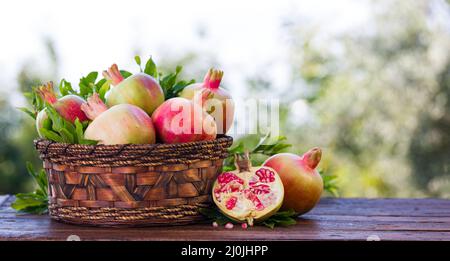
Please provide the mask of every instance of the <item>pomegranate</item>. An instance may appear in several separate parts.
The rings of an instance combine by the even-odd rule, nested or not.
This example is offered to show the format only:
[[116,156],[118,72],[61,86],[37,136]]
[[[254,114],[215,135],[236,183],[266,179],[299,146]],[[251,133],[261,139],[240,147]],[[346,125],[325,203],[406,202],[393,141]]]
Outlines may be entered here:
[[289,153],[282,153],[272,156],[265,161],[263,165],[272,168],[277,171],[280,176],[284,186],[285,193],[282,209],[292,209],[299,214],[303,214],[311,210],[316,205],[319,200],[323,190],[323,181],[321,176],[316,169],[316,168],[320,161],[322,153],[321,148],[313,148],[301,156]]
[[213,116],[217,124],[218,134],[225,134],[230,128],[234,118],[234,104],[231,96],[228,91],[219,86],[223,76],[223,71],[217,70],[211,68],[204,78],[203,83],[194,83],[184,88],[180,95],[182,97],[193,100],[197,103],[201,104],[208,113]]
[[44,121],[49,118],[48,117],[47,113],[45,109],[43,109],[37,114],[36,119],[36,126],[39,137],[43,138],[45,136],[41,133],[40,129],[44,127]]
[[216,124],[213,118],[209,115],[198,105],[187,99],[179,97],[175,97],[166,101],[153,112],[152,119],[159,138],[165,143],[178,143],[208,140],[213,140],[216,138],[217,130]]
[[144,73],[137,73],[125,79],[122,76],[116,64],[113,64],[108,70],[103,72],[103,76],[110,81],[113,86],[106,94],[106,104],[110,107],[119,104],[131,104],[139,107],[145,111],[150,116],[156,108],[163,103],[165,99],[163,91],[158,82],[151,76]]
[[263,221],[276,213],[283,203],[284,190],[282,182],[276,171],[269,167],[252,167],[247,152],[242,158],[236,154],[235,157],[237,170],[235,171],[221,173],[214,184],[212,194],[214,201],[222,213],[230,218],[239,222],[246,222],[251,226],[255,222]]
[[[67,95],[59,99],[58,100],[54,89],[53,82],[49,82],[41,86],[36,89],[41,98],[48,103],[66,120],[74,123],[77,118],[82,122],[89,120],[85,114],[81,109],[82,104],[86,103],[81,97],[74,95]],[[39,136],[43,137],[39,130],[43,127],[44,120],[48,118],[47,112],[43,108],[38,114],[36,120],[36,125]]]
[[122,104],[116,105],[108,109],[99,97],[97,93],[94,93],[88,100],[87,104],[82,104],[82,109],[92,121],[87,128],[84,135],[86,139],[99,141],[99,144],[104,144],[108,145],[115,144],[151,144],[155,143],[155,132],[152,121],[145,111],[136,106],[128,104]]

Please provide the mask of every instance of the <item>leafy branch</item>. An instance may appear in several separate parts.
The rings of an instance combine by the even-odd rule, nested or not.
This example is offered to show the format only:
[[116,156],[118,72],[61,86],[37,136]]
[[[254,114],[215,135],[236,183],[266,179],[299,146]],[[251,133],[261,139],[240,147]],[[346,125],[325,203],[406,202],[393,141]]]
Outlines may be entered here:
[[[224,160],[223,171],[231,171],[236,169],[234,163],[234,154],[241,154],[248,150],[250,154],[250,158],[252,158],[252,155],[262,155],[266,158],[285,151],[285,150],[293,145],[287,143],[286,137],[280,136],[272,138],[269,133],[260,139],[258,143],[255,147],[249,149],[245,147],[243,141],[238,142],[236,146],[233,147],[228,150],[229,156]],[[337,176],[333,175],[326,174],[322,171],[318,171],[322,177],[324,185],[324,190],[328,192],[334,196],[338,196],[338,191]],[[255,166],[260,164],[263,162],[256,162]]]
[[37,189],[33,192],[27,193],[22,193],[16,194],[16,199],[11,205],[12,208],[18,211],[34,214],[43,214],[47,212],[48,201],[47,186],[47,177],[45,172],[43,169],[39,171],[35,171],[31,163],[27,162],[26,166],[29,174],[32,176],[37,185]]
[[245,147],[243,141],[241,141],[235,146],[229,149],[229,156],[225,159],[224,164],[223,171],[228,171],[235,170],[234,159],[234,154],[241,154],[248,150],[251,158],[252,158],[252,155],[258,154],[269,157],[282,152],[293,145],[286,143],[286,137],[282,136],[275,137],[274,139],[270,136],[270,132],[268,134],[261,138],[258,143],[254,148],[249,149]]
[[166,100],[175,97],[177,97],[180,92],[187,86],[195,82],[194,78],[189,81],[183,80],[179,80],[178,78],[182,70],[183,66],[176,66],[175,72],[164,74],[158,70],[156,65],[151,56],[146,63],[144,68],[142,68],[141,63],[141,59],[139,56],[135,56],[135,60],[139,67],[141,71],[153,77],[158,80],[160,85],[163,90]]
[[64,119],[51,105],[47,105],[45,108],[48,117],[43,121],[43,126],[38,130],[46,139],[62,143],[94,145],[98,143],[98,141],[89,140],[84,138],[84,132],[88,125],[88,122],[81,122],[77,119],[72,123]]
[[319,172],[322,177],[324,186],[324,190],[328,192],[332,195],[336,197],[339,195],[338,191],[337,176],[335,175],[328,175],[326,174],[322,171]]
[[[297,216],[293,210],[287,211],[280,211],[276,213],[261,223],[257,223],[256,225],[260,224],[267,227],[272,229],[277,226],[288,226],[297,224],[295,217]],[[215,206],[211,208],[204,208],[200,209],[200,213],[209,219],[215,222],[220,225],[224,225],[227,223],[235,223],[237,222],[229,218],[220,212]]]

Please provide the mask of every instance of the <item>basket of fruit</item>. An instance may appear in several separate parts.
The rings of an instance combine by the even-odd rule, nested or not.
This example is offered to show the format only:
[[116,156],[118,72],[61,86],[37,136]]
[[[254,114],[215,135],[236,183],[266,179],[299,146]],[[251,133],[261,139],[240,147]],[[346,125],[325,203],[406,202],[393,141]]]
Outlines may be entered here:
[[[73,88],[69,82],[62,80],[58,87],[60,95],[56,93],[51,82],[33,89],[32,96],[34,111],[28,111],[35,119],[40,138],[35,141],[35,146],[40,155],[48,178],[49,214],[56,220],[74,224],[101,226],[134,226],[186,224],[203,220],[199,210],[212,204],[211,191],[217,176],[221,173],[223,161],[228,155],[227,151],[232,144],[232,138],[225,135],[233,120],[233,105],[227,92],[219,86],[223,73],[217,70],[209,70],[203,83],[197,83],[177,80],[181,67],[169,75],[162,75],[150,58],[140,73],[133,74],[119,70],[116,64],[103,73],[104,78],[97,80],[97,72],[82,78],[78,89]],[[212,98],[216,99],[215,108],[207,108],[201,103]],[[140,66],[140,57],[135,59]]]

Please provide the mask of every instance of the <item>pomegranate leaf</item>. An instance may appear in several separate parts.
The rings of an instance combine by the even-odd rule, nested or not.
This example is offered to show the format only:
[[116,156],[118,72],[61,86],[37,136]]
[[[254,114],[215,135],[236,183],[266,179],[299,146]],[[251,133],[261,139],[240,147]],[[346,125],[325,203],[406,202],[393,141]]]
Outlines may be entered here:
[[36,119],[37,114],[45,107],[45,103],[41,97],[37,92],[37,88],[36,87],[32,87],[32,91],[30,92],[25,92],[24,95],[32,106],[32,110],[24,107],[17,108],[28,115],[34,119]]
[[140,68],[141,73],[142,72],[141,61],[140,55],[139,57],[137,54],[134,58],[135,61]]
[[42,129],[41,127],[40,132],[46,139],[51,140],[57,142],[64,142],[64,139],[59,135],[55,132],[54,131],[43,128]]
[[104,103],[105,101],[105,96],[106,94],[110,88],[110,84],[109,82],[105,80],[105,81],[99,88],[98,93],[100,98]]
[[281,136],[275,137],[275,141],[271,141],[271,137],[269,132],[267,135],[260,139],[260,141],[256,147],[252,150],[252,153],[258,153],[270,156],[277,154],[292,146],[293,145],[283,142],[287,140],[287,138],[283,136]]
[[59,90],[62,96],[67,96],[65,95],[73,94],[78,95],[78,94],[72,87],[71,83],[67,81],[64,79],[63,78],[60,82],[59,86]]
[[18,107],[17,109],[25,113],[35,120],[36,118],[36,114],[29,109],[25,107]]
[[198,211],[207,218],[213,220],[211,221],[217,222],[219,225],[223,225],[230,222],[230,223],[234,223],[234,221],[223,215],[217,208],[213,207],[209,208],[202,208]]
[[297,216],[294,210],[289,210],[287,211],[280,211],[276,213],[263,222],[262,224],[272,229],[276,226],[288,226],[297,224],[296,218]]
[[16,194],[16,199],[11,205],[12,208],[18,211],[35,214],[43,214],[47,212],[48,201],[47,186],[48,186],[47,177],[45,171],[41,169],[40,171],[35,171],[31,163],[27,162],[26,166],[29,174],[32,176],[37,185],[37,189],[33,192],[27,193],[22,193]]
[[120,70],[120,73],[125,79],[131,76],[132,74],[132,73],[125,70]]
[[86,123],[88,122],[82,123],[78,120],[80,119],[76,119],[74,125],[75,123],[75,129],[77,140],[76,144],[93,145],[94,145],[98,143],[98,141],[90,140],[84,138],[84,132],[88,124]]
[[[88,76],[83,77],[80,79],[79,88],[79,92],[72,92],[74,93],[71,93],[79,96],[86,100],[89,97],[94,93],[98,93],[101,94],[101,99],[104,100],[104,96],[105,94],[109,89],[109,84],[106,79],[102,78],[100,79],[96,82],[98,76],[98,72],[92,72],[87,75]],[[121,69],[121,73],[124,78],[130,77],[131,73],[123,70],[122,71]]]
[[194,80],[189,81],[185,81],[183,80],[177,81],[177,78],[182,70],[182,66],[177,66],[175,71],[176,72],[165,75],[160,74],[162,75],[159,76],[159,81],[160,85],[164,92],[165,98],[166,100],[175,97],[177,97],[180,92],[188,85],[194,82]]
[[43,128],[40,129],[43,136],[47,139],[57,142],[67,143],[74,144],[80,144],[93,145],[99,142],[95,141],[84,139],[84,132],[88,124],[87,122],[82,123],[77,118],[74,124],[62,118],[56,110],[52,106],[48,105],[46,108],[48,119],[44,121]]
[[[151,56],[150,56],[146,63],[144,70],[144,74],[145,73],[155,78],[159,77],[158,76],[157,68],[156,65]],[[140,65],[140,58],[139,56],[139,61],[138,65]]]
[[323,170],[320,170],[319,172],[322,177],[324,185],[324,190],[335,196],[335,197],[339,195],[338,190],[337,180],[337,176],[335,175],[333,175],[325,174]]
[[248,150],[252,159],[252,163],[256,166],[261,164],[268,157],[282,152],[293,145],[285,142],[287,137],[281,136],[275,137],[274,140],[270,137],[270,132],[260,139],[257,145],[252,149],[245,147],[244,143],[242,140],[238,142],[236,146],[234,146],[228,150],[229,156],[225,159],[223,171],[235,170],[233,154],[241,154]]
[[[297,224],[295,217],[297,216],[293,210],[286,211],[280,211],[276,213],[272,216],[267,219],[262,223],[256,224],[257,225],[263,225],[272,229],[277,226],[288,226]],[[236,223],[236,222],[222,214],[216,207],[211,207],[209,208],[202,208],[198,211],[207,218],[213,221],[218,223],[220,225],[224,225],[227,223]]]

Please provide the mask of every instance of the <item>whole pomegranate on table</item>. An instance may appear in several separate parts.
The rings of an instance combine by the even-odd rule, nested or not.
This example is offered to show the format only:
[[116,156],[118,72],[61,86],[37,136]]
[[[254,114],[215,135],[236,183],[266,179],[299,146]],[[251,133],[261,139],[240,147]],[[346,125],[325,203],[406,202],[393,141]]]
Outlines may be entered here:
[[282,209],[292,209],[299,214],[303,214],[311,210],[318,202],[323,191],[323,180],[316,168],[321,159],[322,152],[320,148],[313,148],[301,156],[290,153],[283,153],[277,154],[267,159],[262,165],[265,166],[270,167],[277,171],[281,178],[285,189],[285,195]]

